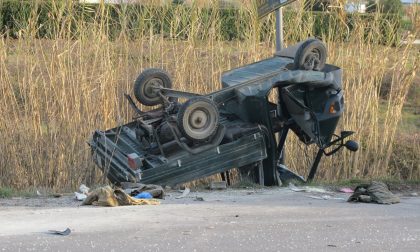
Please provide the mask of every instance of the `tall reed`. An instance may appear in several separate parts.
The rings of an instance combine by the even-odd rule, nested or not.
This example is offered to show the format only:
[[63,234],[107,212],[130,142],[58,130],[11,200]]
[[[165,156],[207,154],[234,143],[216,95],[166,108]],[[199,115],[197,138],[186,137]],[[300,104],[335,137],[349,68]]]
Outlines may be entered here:
[[[82,14],[91,17],[88,21],[76,18],[72,13],[79,7],[69,1],[56,1],[52,0],[48,23],[39,25],[40,14],[36,3],[28,17],[15,18],[20,28],[11,38],[9,33],[0,38],[0,136],[0,185],[21,188],[29,186],[44,186],[54,188],[72,188],[83,182],[94,183],[100,178],[90,157],[90,151],[86,143],[94,129],[104,129],[128,122],[133,114],[123,97],[123,93],[131,93],[133,81],[143,68],[158,67],[166,69],[173,77],[175,88],[201,93],[206,93],[220,88],[220,75],[226,70],[272,56],[274,48],[274,17],[270,15],[262,22],[258,20],[253,9],[247,6],[240,8],[231,24],[239,31],[240,37],[226,42],[222,33],[221,13],[216,0],[206,9],[197,5],[187,8],[180,5],[165,5],[159,9],[154,6],[143,6],[141,11],[134,11],[127,6],[113,7],[102,5],[98,8],[87,5],[83,7]],[[346,110],[338,128],[357,131],[355,138],[362,144],[358,153],[351,153],[344,151],[332,158],[327,158],[322,162],[318,179],[333,180],[356,177],[394,176],[412,179],[420,179],[419,158],[410,166],[411,172],[404,173],[389,169],[390,160],[395,155],[394,144],[402,140],[397,137],[402,108],[419,66],[419,52],[409,45],[401,46],[383,45],[375,39],[381,31],[379,18],[373,17],[371,23],[355,18],[351,32],[344,23],[331,24],[321,38],[328,44],[329,62],[343,68]],[[314,14],[304,11],[302,6],[297,6],[295,12],[285,20],[285,44],[289,45],[314,34]],[[295,137],[287,142],[287,165],[306,175],[310,157],[314,155],[314,148],[302,146]],[[391,83],[387,99],[379,95],[385,79]],[[39,38],[39,30],[50,27],[47,38]],[[109,27],[116,23],[121,27],[117,32]],[[117,21],[112,16],[112,11],[119,12]],[[156,25],[166,23],[167,27]]]

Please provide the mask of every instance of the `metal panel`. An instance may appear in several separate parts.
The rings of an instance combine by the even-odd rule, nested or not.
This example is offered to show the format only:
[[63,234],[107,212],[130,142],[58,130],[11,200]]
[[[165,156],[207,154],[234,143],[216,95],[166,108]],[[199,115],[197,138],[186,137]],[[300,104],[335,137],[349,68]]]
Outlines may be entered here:
[[172,185],[186,182],[219,173],[233,168],[238,167],[267,158],[264,136],[261,132],[245,136],[233,142],[228,143],[195,155],[187,154],[182,155],[175,159],[168,160],[167,164],[163,164],[142,171],[141,179],[128,165],[126,155],[132,153],[132,147],[128,148],[126,144],[122,149],[122,143],[128,141],[127,136],[121,131],[117,144],[107,137],[106,132],[96,131],[90,144],[94,150],[93,157],[95,162],[113,183],[118,183],[123,181],[149,183],[165,185]]
[[264,137],[260,132],[249,136],[243,137],[234,142],[222,145],[214,149],[195,155],[187,156],[181,159],[175,160],[167,165],[145,170],[142,175],[142,182],[166,185],[172,185],[186,182],[219,173],[233,168],[238,167],[265,159],[267,156],[265,145]]

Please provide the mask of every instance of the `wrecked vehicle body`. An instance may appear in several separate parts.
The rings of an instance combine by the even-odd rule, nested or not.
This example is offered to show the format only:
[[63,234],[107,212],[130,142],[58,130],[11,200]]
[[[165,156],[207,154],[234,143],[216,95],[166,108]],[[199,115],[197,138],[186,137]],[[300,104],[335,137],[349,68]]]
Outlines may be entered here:
[[[94,161],[112,183],[136,182],[165,185],[179,184],[237,168],[242,172],[252,172],[255,182],[268,186],[279,185],[280,179],[293,178],[305,180],[289,171],[282,161],[285,141],[290,130],[294,132],[305,145],[316,144],[319,150],[311,168],[307,180],[313,179],[320,160],[323,155],[331,155],[344,146],[353,151],[359,147],[356,142],[343,140],[354,132],[344,131],[339,135],[333,134],[344,109],[344,102],[341,80],[342,69],[326,63],[326,49],[323,43],[316,39],[309,39],[278,52],[273,57],[225,72],[221,77],[222,89],[208,94],[203,95],[171,89],[172,84],[169,76],[165,71],[157,69],[148,69],[139,75],[134,86],[134,95],[139,102],[145,105],[154,106],[160,104],[159,108],[146,112],[139,110],[130,96],[126,95],[130,104],[137,114],[132,122],[106,131],[96,130],[89,144],[91,148]],[[268,96],[273,89],[277,89],[278,97],[276,103],[270,102]],[[188,99],[183,103],[178,103],[178,98]]]

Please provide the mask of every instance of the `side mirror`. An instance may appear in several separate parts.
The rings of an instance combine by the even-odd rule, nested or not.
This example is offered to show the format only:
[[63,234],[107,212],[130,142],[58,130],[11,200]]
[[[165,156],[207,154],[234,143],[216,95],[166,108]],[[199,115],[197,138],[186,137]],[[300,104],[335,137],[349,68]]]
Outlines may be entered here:
[[351,140],[349,140],[343,145],[349,150],[355,152],[358,150],[359,146],[360,145],[356,142]]

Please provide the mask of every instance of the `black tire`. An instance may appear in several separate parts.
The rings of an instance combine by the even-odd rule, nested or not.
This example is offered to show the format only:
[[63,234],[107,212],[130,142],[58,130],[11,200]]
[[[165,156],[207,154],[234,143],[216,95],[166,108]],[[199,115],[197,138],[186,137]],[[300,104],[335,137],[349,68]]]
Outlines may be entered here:
[[215,103],[211,100],[207,98],[203,97],[195,97],[190,99],[182,105],[178,113],[177,120],[177,125],[183,136],[190,140],[195,141],[205,141],[211,138],[216,132],[219,126],[219,112],[217,107]]
[[160,104],[162,100],[158,93],[153,90],[153,86],[157,85],[158,86],[166,88],[172,88],[172,81],[168,73],[162,69],[150,68],[145,70],[139,75],[135,81],[134,86],[134,94],[137,100],[141,103],[148,106],[154,106]]
[[327,56],[327,50],[323,42],[317,39],[309,39],[300,46],[298,50],[294,59],[294,69],[321,71],[324,67],[326,62]]

